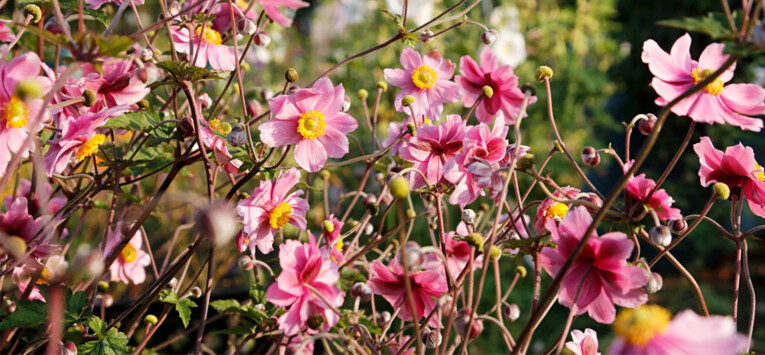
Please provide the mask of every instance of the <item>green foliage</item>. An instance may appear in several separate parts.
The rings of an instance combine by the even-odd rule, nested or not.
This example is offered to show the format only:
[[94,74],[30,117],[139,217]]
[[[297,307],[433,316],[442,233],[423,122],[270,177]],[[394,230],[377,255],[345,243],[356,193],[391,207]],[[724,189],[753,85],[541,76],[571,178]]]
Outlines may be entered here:
[[113,327],[106,331],[107,323],[95,316],[91,316],[85,324],[93,330],[98,338],[98,340],[87,342],[78,347],[78,353],[85,355],[93,354],[96,355],[116,355],[129,354],[129,350],[127,346],[129,339],[125,334]]
[[167,303],[173,305],[175,309],[178,313],[184,325],[184,328],[187,328],[190,320],[191,314],[191,308],[196,308],[197,304],[193,301],[187,297],[179,299],[179,296],[175,293],[165,290],[160,293],[160,302]]
[[676,28],[692,32],[697,32],[706,34],[715,39],[734,39],[738,35],[731,30],[724,15],[720,13],[710,13],[706,16],[700,17],[685,17],[677,19],[664,20],[657,23],[660,25]]
[[[110,23],[109,16],[101,10],[91,9],[86,4],[83,9],[83,14],[92,18],[103,24],[104,26],[108,27]],[[29,4],[34,4],[39,6],[42,8],[49,8],[53,5],[51,0],[18,0],[17,2],[19,10],[20,9]],[[77,13],[79,1],[77,0],[59,0],[59,5],[62,10],[71,10]]]
[[350,268],[344,268],[340,270],[340,279],[336,283],[337,287],[344,292],[348,292],[356,282],[365,282],[367,281],[366,277],[357,271]]
[[214,70],[193,66],[187,62],[171,61],[164,61],[156,63],[157,66],[172,76],[175,81],[175,84],[179,84],[183,80],[191,82],[211,80],[222,80],[228,76],[228,72],[220,70]]
[[22,301],[18,301],[16,304],[17,309],[0,321],[0,330],[4,330],[16,328],[27,328],[41,326],[47,319],[47,305],[43,302],[39,300],[26,300]]

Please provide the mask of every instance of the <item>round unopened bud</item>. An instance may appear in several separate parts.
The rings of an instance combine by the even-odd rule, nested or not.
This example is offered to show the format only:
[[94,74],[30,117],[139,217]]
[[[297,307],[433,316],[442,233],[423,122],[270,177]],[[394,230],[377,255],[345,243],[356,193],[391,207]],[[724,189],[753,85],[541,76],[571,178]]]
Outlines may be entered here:
[[256,100],[248,100],[246,106],[246,111],[247,115],[251,117],[255,117],[259,115],[261,113],[262,109],[260,103]]
[[109,288],[109,283],[106,281],[99,281],[98,284],[98,290],[103,293],[104,293],[108,292]]
[[467,235],[464,240],[471,246],[475,247],[475,249],[480,250],[482,250],[484,245],[484,240],[482,235],[478,233],[474,232]]
[[271,41],[271,39],[269,35],[264,31],[258,31],[254,36],[253,42],[258,46],[262,47],[266,47]]
[[470,325],[470,319],[472,311],[470,308],[464,308],[460,310],[455,318],[454,323],[455,329],[457,333],[469,339],[474,339],[478,337],[483,330],[483,321],[479,319],[473,313],[473,321]]
[[392,317],[390,312],[386,311],[383,311],[378,314],[377,321],[377,323],[380,328],[382,328],[388,323],[389,323]]
[[244,17],[245,18],[240,18],[237,22],[237,33],[247,36],[253,35],[257,31],[257,27],[256,23],[252,20],[248,18]]
[[315,313],[309,317],[306,323],[309,328],[315,330],[316,330],[320,329],[325,322],[325,318],[323,314],[319,313]]
[[31,16],[31,22],[36,24],[37,23],[41,20],[42,16],[42,11],[39,6],[32,4],[27,4],[23,9],[23,15],[26,17]]
[[499,36],[499,32],[495,29],[490,29],[486,31],[484,31],[481,35],[481,41],[486,45],[491,45],[496,42]]
[[668,246],[671,243],[672,239],[671,233],[669,227],[662,225],[658,225],[650,229],[649,234],[650,238],[654,243],[664,247]]
[[520,278],[525,278],[527,274],[527,269],[522,265],[518,265],[515,269],[517,274],[519,274]]
[[365,206],[367,210],[370,214],[373,217],[378,215],[380,210],[380,208],[379,204],[375,203],[366,203]]
[[288,82],[293,83],[298,81],[299,77],[298,71],[294,68],[288,68],[285,73],[285,78]]
[[92,107],[90,106],[96,105],[95,104],[97,100],[97,96],[96,92],[90,89],[86,89],[83,93],[83,99],[84,97],[83,105],[87,107]]
[[528,81],[521,86],[521,90],[524,94],[528,93],[529,96],[535,96],[536,94],[536,86]]
[[728,199],[730,195],[730,189],[728,185],[724,183],[719,182],[714,184],[713,188],[717,196],[724,200]]
[[[408,243],[406,249],[406,262],[409,269],[412,270],[419,268],[424,262],[424,256],[418,245],[414,243]],[[400,249],[397,255],[399,262],[402,262],[403,260]]]
[[653,114],[650,113],[646,115],[646,118],[640,119],[638,123],[638,130],[644,135],[649,135],[654,129],[657,121],[657,117]]
[[433,330],[424,332],[423,337],[423,342],[425,346],[429,349],[434,349],[441,345],[442,340],[442,336],[438,330]]
[[168,287],[172,289],[175,289],[178,285],[179,280],[177,278],[173,278],[168,282],[167,287]]
[[192,288],[190,292],[191,297],[195,298],[199,298],[202,294],[202,290],[198,287],[196,286]]
[[681,218],[680,219],[670,220],[668,223],[673,234],[678,234],[678,235],[683,233],[688,228],[688,224],[686,220],[685,220]]
[[349,96],[345,95],[342,108],[342,112],[346,112],[350,109],[351,105],[351,101]]
[[530,153],[526,153],[528,154],[525,154],[519,158],[517,163],[516,164],[516,168],[520,170],[528,170],[535,166],[535,155]]
[[415,124],[411,122],[409,124],[408,122],[406,127],[408,134],[412,137],[416,137],[417,135],[417,129]]
[[17,308],[16,302],[10,299],[6,299],[4,305],[3,303],[3,308],[5,311],[5,312],[9,314],[15,312]]
[[63,28],[56,17],[50,17],[46,22],[44,26],[45,30],[54,34],[61,35],[65,33],[64,28],[66,28],[67,32],[71,31],[69,24],[66,22],[64,22],[64,26]]
[[244,145],[247,141],[247,134],[241,124],[236,124],[238,125],[232,127],[230,132],[227,134],[226,139],[229,144],[235,147]]
[[501,256],[501,249],[495,245],[494,245],[490,248],[489,252],[490,260],[498,260]]
[[149,314],[145,316],[143,321],[148,324],[155,325],[157,324],[158,320],[158,319],[155,315]]
[[185,118],[180,121],[177,125],[177,129],[180,135],[184,138],[188,138],[194,136],[195,131],[193,126],[188,118]]
[[409,181],[405,178],[401,176],[397,176],[389,182],[389,189],[391,194],[394,198],[403,199],[408,198],[410,191],[410,186]]
[[465,223],[465,224],[472,225],[475,223],[476,219],[476,213],[474,210],[470,209],[464,209],[461,214],[461,221]]
[[12,236],[5,239],[3,243],[1,244],[3,249],[9,254],[15,258],[19,258],[23,257],[27,249],[27,244],[24,239],[17,236]]
[[414,96],[410,95],[407,95],[403,97],[401,101],[402,106],[407,107],[408,107],[415,102],[415,100]]
[[367,302],[371,300],[372,295],[372,291],[370,287],[363,282],[357,282],[351,287],[350,293],[353,298],[359,298],[363,302]]
[[25,101],[31,99],[39,98],[42,93],[42,89],[40,85],[35,80],[31,79],[22,79],[16,86],[15,93],[21,100]]
[[358,98],[363,100],[367,98],[369,95],[368,91],[364,89],[360,89],[359,91],[358,89],[357,96]]
[[77,347],[74,343],[70,342],[66,342],[61,349],[62,353],[62,355],[77,355],[78,351]]
[[520,308],[517,304],[511,304],[502,308],[502,312],[504,317],[510,321],[513,322],[519,318],[521,313]]
[[592,146],[587,146],[582,150],[581,157],[583,163],[589,166],[593,167],[597,166],[600,162],[600,156],[598,152]]
[[347,223],[350,228],[354,228],[355,227],[360,223],[356,220],[351,218],[349,219],[348,219]]
[[150,72],[145,67],[143,68],[138,68],[136,72],[136,76],[138,77],[140,81],[146,84],[149,83],[150,76]]
[[242,256],[238,259],[237,264],[240,269],[244,271],[249,271],[253,269],[254,268],[254,264],[252,258],[249,256],[246,255]]
[[648,276],[648,281],[645,287],[646,293],[653,294],[661,290],[663,286],[663,280],[660,274],[656,273],[657,272],[653,272]]
[[144,99],[140,99],[136,104],[138,106],[139,110],[145,110],[150,108],[150,104],[148,100]]
[[411,209],[407,209],[406,211],[406,215],[408,219],[414,219],[416,217],[416,213],[415,211]]
[[325,220],[323,223],[323,227],[326,232],[330,233],[334,232],[335,227],[333,222],[329,220]]
[[494,91],[492,87],[488,85],[486,85],[482,87],[482,93],[486,98],[490,98],[493,97],[494,93]]
[[485,212],[489,211],[490,207],[488,203],[483,202],[479,204],[479,207],[481,211]]
[[202,108],[208,108],[212,106],[213,102],[210,96],[206,93],[204,93],[197,98],[197,102],[199,103]]
[[142,48],[140,52],[140,59],[144,62],[149,62],[153,60],[154,56],[154,52],[149,48]]
[[540,82],[544,82],[545,78],[551,79],[553,76],[553,70],[548,66],[539,66],[536,70],[535,75],[535,79]]
[[387,91],[388,85],[385,81],[384,81],[381,80],[376,83],[377,88],[382,90],[383,91]]

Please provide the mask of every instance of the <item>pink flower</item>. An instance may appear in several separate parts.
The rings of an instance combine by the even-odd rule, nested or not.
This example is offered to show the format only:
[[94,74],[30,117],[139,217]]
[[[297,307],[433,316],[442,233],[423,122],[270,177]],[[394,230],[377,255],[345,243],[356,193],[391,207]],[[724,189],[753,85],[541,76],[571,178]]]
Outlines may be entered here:
[[333,158],[340,158],[347,154],[349,147],[347,135],[358,127],[355,119],[342,111],[345,93],[342,83],[335,88],[329,78],[321,78],[315,84],[313,88],[297,90],[294,95],[284,95],[269,100],[269,105],[274,117],[260,126],[261,140],[270,147],[277,147],[295,144],[295,159],[302,168],[310,172],[319,171],[324,165],[328,157]]
[[[445,275],[442,267],[430,267],[419,270],[410,270],[408,274],[412,290],[415,307],[415,313],[413,318],[407,299],[404,281],[404,270],[396,256],[387,267],[378,260],[374,260],[370,268],[370,278],[367,283],[374,293],[382,296],[390,303],[393,308],[399,310],[398,317],[405,321],[418,320],[427,315],[434,309],[435,302],[434,298],[439,297],[448,291]],[[430,324],[434,326],[438,323],[434,316]]]
[[[232,24],[231,17],[231,8],[228,3],[225,1],[214,5],[214,7],[211,13],[216,17],[212,20],[213,28],[220,32],[225,32],[229,30]],[[259,14],[255,11],[257,0],[252,0],[253,6],[249,6],[250,0],[238,0],[233,2],[236,7],[233,10],[235,20],[238,21],[244,17],[255,21]],[[232,22],[235,26],[237,22]],[[251,9],[247,12],[248,7]]]
[[[436,125],[425,125],[417,130],[417,136],[403,143],[398,150],[401,157],[413,163],[413,167],[424,174],[430,185],[439,183],[444,175],[444,164],[458,154],[462,150],[465,125],[459,115],[449,115],[444,123]],[[418,173],[409,173],[409,180],[413,190],[425,185],[423,178]]]
[[571,333],[572,341],[565,343],[566,347],[576,355],[598,355],[602,354],[598,350],[598,342],[597,333],[588,327],[584,332],[577,330],[573,330]]
[[731,355],[745,353],[747,345],[747,337],[736,333],[736,326],[731,317],[723,316],[714,316],[706,317],[700,316],[689,310],[682,311],[673,318],[668,310],[656,305],[644,305],[636,309],[629,309],[621,311],[614,324],[614,329],[617,336],[609,349],[609,354],[620,355],[685,355],[702,354]]
[[[342,306],[344,295],[335,284],[339,279],[339,273],[336,264],[332,262],[328,256],[320,251],[312,234],[308,231],[309,239],[309,244],[304,244],[294,240],[287,240],[279,252],[279,261],[282,271],[275,283],[268,288],[266,294],[266,300],[276,305],[290,308],[278,320],[279,327],[288,337],[297,334],[306,324],[310,317],[322,316],[324,321],[321,329],[326,332],[338,322],[339,316],[330,308]],[[309,332],[317,332],[311,328]],[[330,305],[324,304],[326,300]]]
[[[103,4],[108,3],[112,3],[118,6],[122,5],[122,4],[124,0],[85,0],[85,3],[89,5],[87,6],[92,9],[96,9],[100,8]],[[134,5],[139,6],[144,4],[144,0],[133,0]]]
[[[735,68],[734,64],[704,89],[683,100],[672,108],[673,113],[683,116],[688,116],[696,122],[712,124],[728,124],[739,127],[744,130],[760,131],[763,126],[762,120],[748,116],[765,115],[765,89],[755,84],[724,84],[732,80]],[[690,53],[691,37],[687,33],[675,42],[669,54],[663,51],[654,40],[648,40],[643,44],[642,61],[647,64],[654,77],[651,85],[660,97],[655,100],[657,105],[664,106],[721,67],[730,56],[723,54],[724,44],[714,43],[706,47],[697,61],[691,59]]]
[[97,93],[97,104],[92,107],[89,111],[97,111],[103,108],[104,104],[108,107],[113,107],[121,105],[133,105],[145,97],[151,90],[137,77],[136,73],[137,69],[132,60],[124,59],[110,58],[101,64],[100,69],[88,63],[84,64],[82,70],[84,77],[78,80],[82,86],[82,90],[89,89]]
[[[11,277],[13,282],[18,288],[21,295],[25,292],[29,285],[32,276],[36,274],[43,266],[39,261],[35,260],[32,264],[37,266],[37,268],[24,264],[14,268]],[[33,285],[33,289],[29,292],[28,300],[39,300],[45,302],[45,299],[39,289],[39,288]],[[38,284],[44,283],[44,281],[38,279]]]
[[[122,250],[117,258],[110,267],[110,280],[114,282],[120,282],[137,285],[143,283],[146,279],[146,273],[145,268],[151,264],[150,256],[142,249],[143,237],[142,233],[139,229]],[[108,232],[105,249],[106,255],[110,255],[113,250],[124,238],[122,221],[120,221]]]
[[[173,41],[176,51],[187,54],[190,62],[196,56],[195,66],[205,68],[209,62],[211,68],[219,70],[230,71],[235,69],[236,65],[236,56],[233,48],[222,44],[223,43],[221,34],[210,26],[205,26],[205,28],[198,27],[195,31],[193,41],[190,37],[188,28],[177,26],[173,26],[172,31]],[[196,50],[200,50],[197,56]],[[193,49],[189,48],[193,45]]]
[[[460,153],[453,159],[447,161],[444,167],[444,179],[454,184],[455,188],[450,197],[449,202],[462,207],[474,201],[479,195],[483,195],[483,188],[488,187],[494,189],[496,183],[502,184],[501,175],[493,173],[500,168],[500,164],[507,152],[507,141],[504,137],[507,133],[507,128],[504,124],[504,119],[500,116],[495,123],[493,129],[483,123],[467,128],[464,135],[463,148],[464,153]],[[495,174],[499,179],[494,179]]]
[[10,22],[12,21],[0,20],[0,42],[12,42],[15,38],[16,36],[12,33],[11,28],[7,26],[12,23]]
[[435,120],[439,119],[443,110],[443,104],[457,101],[459,97],[459,89],[456,83],[450,81],[454,73],[455,65],[450,61],[444,59],[435,51],[422,56],[411,48],[404,48],[399,59],[404,69],[384,69],[384,75],[386,80],[393,85],[402,89],[395,98],[396,111],[409,113],[409,109],[402,106],[401,102],[404,96],[410,95],[416,98],[412,106],[415,116],[423,116]]
[[454,232],[449,232],[446,236],[446,241],[445,245],[448,268],[452,278],[456,279],[469,262],[470,256],[470,247],[467,242],[453,239],[458,235]]
[[62,173],[66,168],[71,158],[74,154],[79,162],[97,153],[100,145],[106,141],[106,135],[97,132],[96,128],[102,125],[110,118],[124,113],[128,108],[127,106],[117,106],[112,108],[102,110],[98,112],[87,112],[77,117],[68,117],[62,121],[62,130],[61,135],[57,138],[51,139],[47,142],[50,146],[43,159],[44,166],[48,176]]
[[[483,86],[489,86],[494,90],[491,98],[484,97],[482,101],[476,109],[476,116],[479,121],[487,124],[491,122],[492,118],[500,112],[505,117],[508,124],[515,124],[515,117],[519,114],[524,94],[518,87],[518,77],[513,73],[513,69],[509,65],[499,66],[497,59],[492,49],[487,46],[482,51],[480,55],[480,65],[467,55],[462,57],[460,61],[460,75],[456,76],[455,80],[460,86],[462,93],[462,102],[465,107],[472,107],[481,95]],[[532,95],[529,99],[529,104],[536,102],[537,98]]]
[[296,10],[300,8],[308,7],[311,4],[300,0],[253,0],[259,2],[268,16],[270,18],[275,22],[284,27],[289,27],[293,20],[284,15],[279,9],[281,7],[286,7],[292,10]]
[[647,178],[645,174],[640,174],[629,179],[625,189],[630,197],[642,204],[647,205],[656,212],[659,219],[666,221],[674,219],[680,219],[682,216],[679,209],[671,207],[675,200],[663,189],[658,189],[648,200],[647,197],[656,185],[654,180]]
[[[547,221],[552,219],[558,221],[565,217],[569,210],[569,205],[554,200],[550,198],[546,198],[539,206],[536,213],[533,226],[538,234],[542,234],[547,226]],[[580,190],[572,187],[567,186],[553,192],[553,196],[554,196],[560,199],[575,199],[576,195],[580,193]]]
[[[326,247],[329,251],[332,260],[337,263],[341,263],[344,261],[343,248],[343,241],[340,237],[342,228],[344,223],[336,218],[332,213],[325,222],[325,228],[322,235],[326,240]],[[326,225],[327,221],[332,226],[330,231],[326,229]]]
[[[636,266],[628,265],[626,260],[632,252],[634,245],[623,232],[611,232],[601,236],[593,235],[588,241],[583,251],[575,261],[563,279],[558,295],[560,304],[570,308],[576,305],[578,315],[588,311],[590,318],[602,323],[612,323],[616,312],[614,304],[626,307],[635,307],[647,301],[647,296],[643,288],[647,282],[647,271]],[[554,220],[548,220],[548,228],[551,232],[551,240],[556,244],[556,248],[544,248],[540,254],[539,263],[551,276],[556,277],[564,264],[592,222],[592,218],[584,206],[573,208],[556,227]],[[580,295],[575,299],[578,291]]]
[[[227,172],[233,174],[237,174],[242,164],[241,160],[234,159],[227,147],[226,139],[221,137],[219,134],[224,135],[226,134],[222,124],[219,119],[214,119],[209,122],[202,117],[200,117],[200,139],[207,149],[212,149],[217,162],[224,167]],[[186,118],[193,128],[194,124],[190,117]]]
[[742,193],[747,198],[749,206],[753,213],[761,217],[765,217],[765,174],[762,167],[756,162],[753,149],[744,146],[740,143],[734,146],[727,147],[725,152],[715,149],[709,137],[701,137],[701,142],[694,145],[694,149],[700,159],[701,166],[699,172],[701,183],[705,187],[718,182],[727,184],[733,192]]
[[49,216],[35,217],[29,213],[28,207],[29,201],[24,197],[17,197],[9,204],[7,199],[5,203],[6,212],[0,212],[0,234],[4,236],[15,236],[24,240],[28,247],[38,240],[42,239],[41,243],[34,251],[31,255],[34,258],[44,258],[61,249],[60,245],[50,244],[47,240],[49,233],[41,232]]
[[[18,187],[17,196],[26,198],[28,202],[29,214],[34,215],[40,214],[43,215],[52,215],[57,213],[68,201],[64,196],[52,196],[53,189],[49,183],[37,184],[35,193],[31,195],[31,182],[26,179],[22,179],[20,182]],[[12,196],[8,195],[3,198],[3,202],[6,206],[10,206],[13,202]],[[46,205],[46,209],[42,211],[39,210],[43,204]]]
[[41,61],[34,52],[28,52],[13,59],[9,62],[0,60],[0,111],[0,176],[3,176],[13,154],[19,154],[26,156],[35,149],[35,144],[30,144],[22,150],[24,143],[29,135],[35,135],[43,128],[43,123],[49,119],[47,110],[43,112],[42,121],[35,122],[41,110],[45,110],[43,100],[38,98],[23,100],[16,94],[17,83],[27,79],[33,79],[43,86],[47,79],[38,75],[41,68]]
[[274,232],[282,228],[288,223],[293,225],[300,229],[306,229],[305,213],[309,210],[309,203],[300,197],[304,191],[296,191],[288,195],[287,194],[298,182],[300,178],[300,173],[297,169],[293,168],[281,174],[274,180],[263,181],[252,193],[250,197],[239,202],[236,208],[237,214],[243,218],[244,230],[248,239],[250,250],[254,251],[256,246],[264,255],[273,251]]

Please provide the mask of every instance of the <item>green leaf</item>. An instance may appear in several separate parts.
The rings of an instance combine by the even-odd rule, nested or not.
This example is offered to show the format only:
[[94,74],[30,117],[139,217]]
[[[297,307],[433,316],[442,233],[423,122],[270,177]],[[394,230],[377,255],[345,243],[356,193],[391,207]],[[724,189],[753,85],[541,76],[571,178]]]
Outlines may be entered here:
[[89,355],[89,354],[102,355],[118,355],[129,354],[129,350],[127,346],[129,339],[124,333],[120,332],[114,327],[105,332],[107,323],[95,316],[93,316],[85,323],[97,334],[98,340],[88,342],[83,344],[78,347],[78,354]]
[[239,301],[232,299],[227,299],[223,300],[219,300],[213,301],[210,304],[215,310],[222,313],[230,310],[228,309],[237,309],[241,307]]
[[184,328],[187,328],[191,315],[191,308],[195,308],[197,307],[196,303],[188,298],[184,298],[176,303],[175,308],[179,315],[184,325]]
[[[105,26],[108,27],[110,22],[108,17],[104,11],[92,9],[86,6],[83,9],[83,13],[90,16],[94,19],[100,22]],[[48,0],[19,0],[18,3],[19,8],[22,8],[26,5],[30,4],[34,4],[43,7],[52,7],[52,1]],[[62,10],[74,10],[74,12],[78,12],[78,0],[59,0],[59,5]]]
[[255,304],[265,304],[266,302],[266,292],[261,286],[257,284],[253,284],[250,288],[249,292],[249,296]]
[[164,290],[160,292],[160,294],[159,298],[161,302],[172,304],[177,304],[179,300],[179,298],[177,294],[169,291],[168,290]]
[[100,128],[121,129],[125,129],[148,132],[149,131],[162,121],[162,113],[155,111],[144,110],[136,112],[129,112],[121,116],[111,118]]
[[156,66],[162,69],[171,75],[178,83],[182,80],[191,81],[189,82],[208,80],[222,80],[228,76],[228,72],[220,70],[214,70],[193,66],[187,62],[165,61],[156,63]]
[[92,314],[86,309],[87,303],[87,296],[84,292],[80,291],[73,294],[71,289],[67,289],[66,294],[66,304],[64,321],[65,323],[65,329],[71,326],[75,323],[80,323]]
[[92,316],[86,321],[86,325],[100,338],[104,337],[104,331],[107,327],[107,323],[98,317],[94,316]]
[[703,33],[708,35],[714,39],[728,38],[730,39],[735,38],[737,34],[731,31],[726,19],[724,15],[719,13],[710,13],[704,17],[686,17],[678,19],[663,20],[658,22],[659,25],[681,29],[686,31]]
[[0,320],[0,330],[3,330],[15,328],[26,328],[35,327],[43,324],[47,319],[48,311],[46,303],[39,300],[26,300],[16,302],[17,310]]
[[348,292],[351,288],[356,282],[367,282],[366,278],[362,274],[355,270],[348,268],[343,268],[340,272],[340,277],[336,284],[343,292]]

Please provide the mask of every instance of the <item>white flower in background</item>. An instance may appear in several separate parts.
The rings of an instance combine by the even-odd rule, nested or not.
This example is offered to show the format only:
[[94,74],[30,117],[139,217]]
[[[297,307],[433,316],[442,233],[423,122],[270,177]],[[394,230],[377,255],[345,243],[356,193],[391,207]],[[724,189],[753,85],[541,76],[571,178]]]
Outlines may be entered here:
[[[407,17],[408,21],[412,21],[418,26],[423,24],[430,20],[434,17],[434,0],[410,0],[408,3]],[[402,15],[403,5],[403,0],[386,0],[387,10],[396,15]]]
[[516,67],[527,59],[527,55],[526,44],[524,36],[520,31],[519,11],[516,7],[508,6],[495,8],[489,18],[489,24],[499,32],[499,39],[493,45],[494,51],[501,64]]
[[326,44],[346,30],[347,26],[360,23],[372,13],[377,7],[376,1],[370,0],[336,0],[338,1],[327,2],[323,4],[318,8],[313,16],[311,27],[311,38],[313,43],[318,44]]

